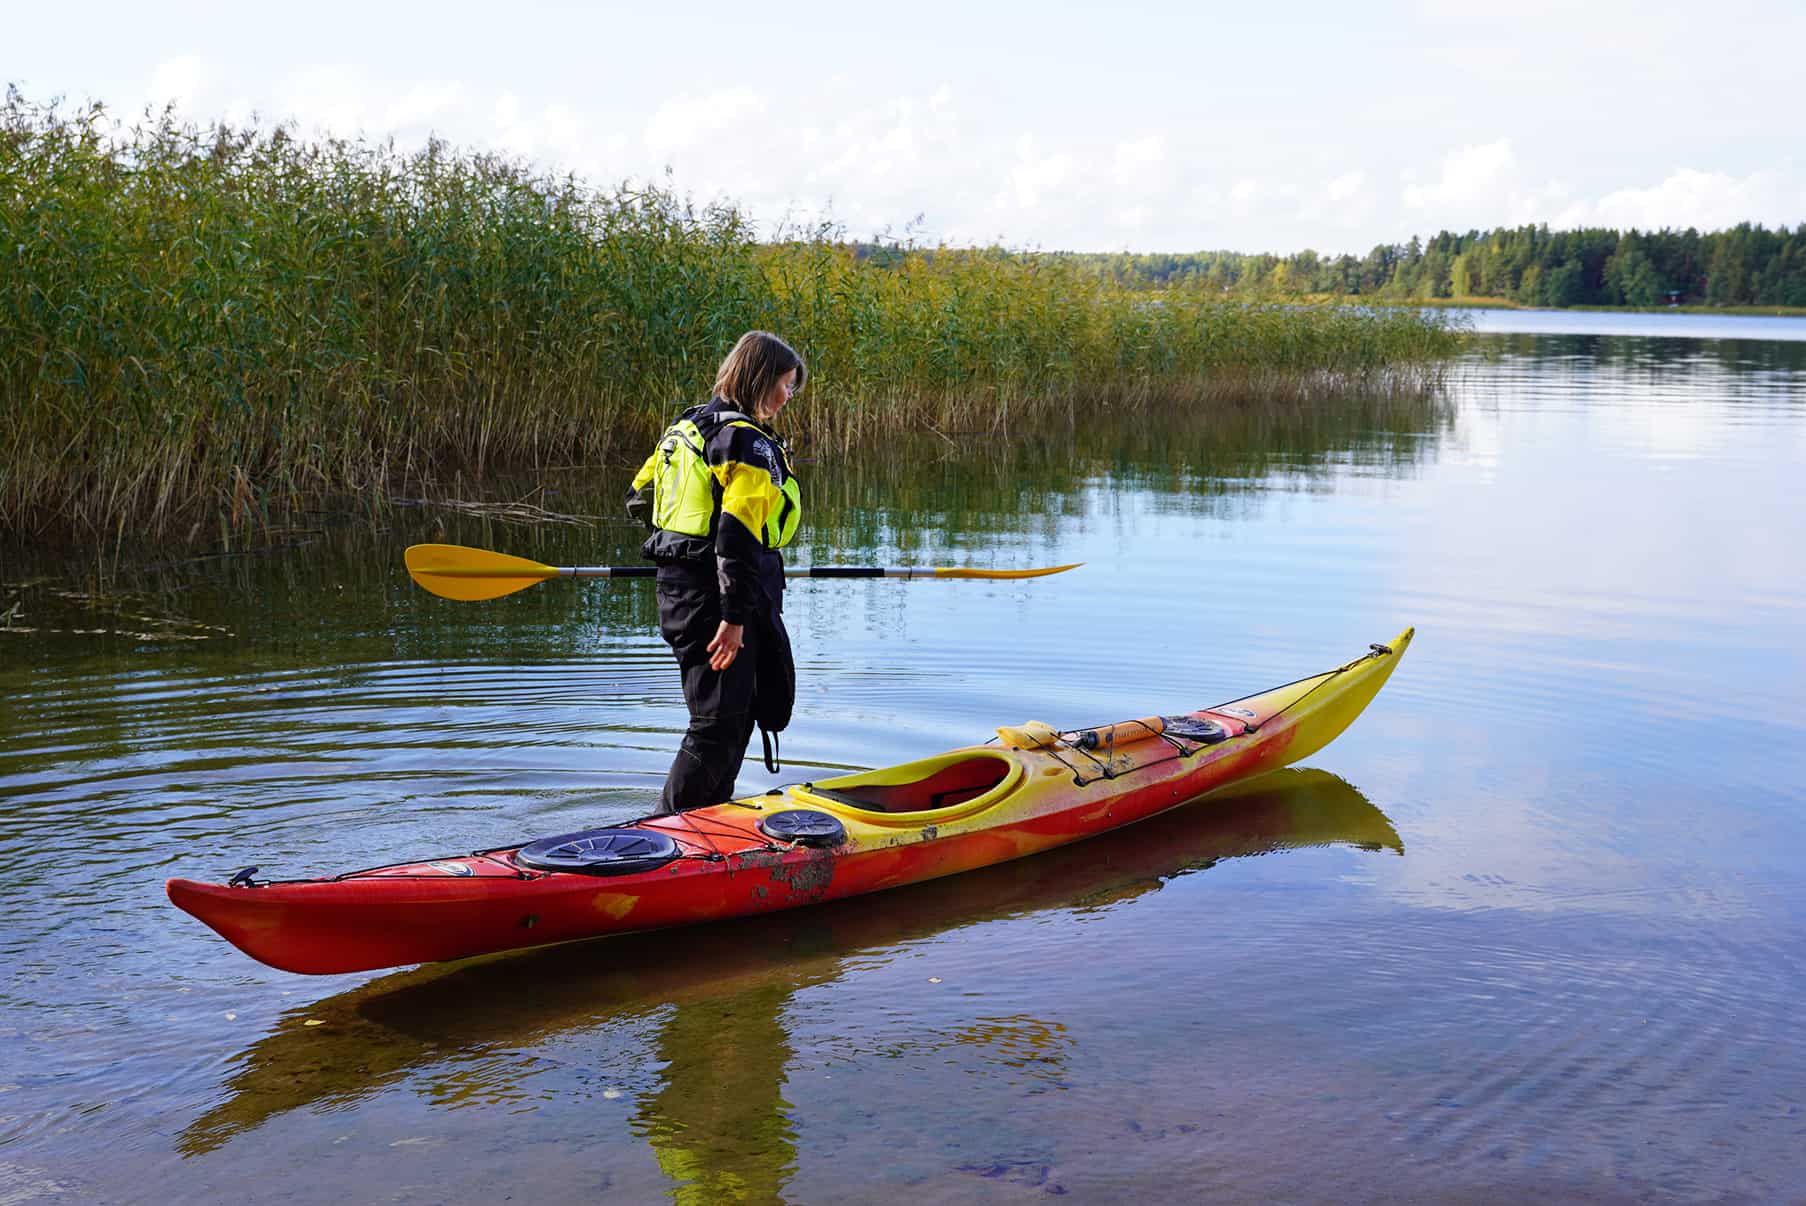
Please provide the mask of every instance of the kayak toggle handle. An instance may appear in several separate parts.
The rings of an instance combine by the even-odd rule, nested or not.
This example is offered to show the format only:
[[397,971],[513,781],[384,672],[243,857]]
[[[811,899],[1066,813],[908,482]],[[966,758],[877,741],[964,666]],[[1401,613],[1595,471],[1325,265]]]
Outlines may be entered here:
[[242,868],[233,875],[228,882],[228,887],[249,887],[256,886],[253,877],[260,868],[256,864]]
[[1380,656],[1391,655],[1394,651],[1391,647],[1383,644],[1374,643],[1369,645],[1373,656]]

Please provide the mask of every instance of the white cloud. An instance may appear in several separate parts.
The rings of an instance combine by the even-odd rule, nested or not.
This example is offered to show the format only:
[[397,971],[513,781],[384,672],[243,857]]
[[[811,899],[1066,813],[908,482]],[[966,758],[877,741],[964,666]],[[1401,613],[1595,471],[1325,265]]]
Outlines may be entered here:
[[1239,218],[1247,217],[1254,213],[1259,198],[1263,190],[1261,182],[1253,178],[1243,177],[1235,180],[1229,191],[1229,208],[1232,215]]
[[1340,202],[1353,199],[1366,193],[1367,185],[1365,174],[1360,171],[1351,171],[1333,179],[1325,186],[1324,195],[1328,200]]
[[504,130],[517,126],[520,121],[521,104],[519,98],[510,91],[505,91],[497,98],[493,111],[493,116],[497,127]]
[[1301,226],[1346,231],[1362,228],[1371,221],[1378,204],[1378,192],[1364,171],[1352,170],[1332,178],[1315,189],[1307,191],[1297,213]]
[[[1108,211],[1113,233],[1125,237],[1146,238],[1146,232],[1164,222],[1179,207],[1180,199],[1176,193],[1174,167],[1168,161],[1166,136],[1157,132],[1116,144],[1113,150],[1110,168],[1097,183],[1110,195],[1113,203]],[[1092,207],[1073,206],[1068,218],[1092,211]]]
[[[711,155],[711,180],[767,225],[787,216],[794,224],[831,218],[861,237],[886,231],[900,237],[905,231],[929,241],[946,236],[949,219],[969,220],[984,209],[984,198],[1001,186],[1005,156],[997,155],[989,178],[958,171],[968,138],[953,91],[943,83],[926,96],[904,95],[872,101],[853,82],[842,80],[792,101],[790,118],[774,107],[773,124],[787,129],[784,138],[758,153],[761,159],[778,158],[781,173],[774,179],[766,165],[740,165],[728,146]],[[933,208],[930,230],[913,221]],[[762,192],[748,187],[748,179],[763,177]]]
[[1792,196],[1780,173],[1763,169],[1741,177],[1683,167],[1652,186],[1617,188],[1596,198],[1576,197],[1565,182],[1552,179],[1532,184],[1530,170],[1520,163],[1508,138],[1466,147],[1448,154],[1434,184],[1417,184],[1410,172],[1400,195],[1406,208],[1440,228],[1453,230],[1537,223],[1560,229],[1590,226],[1649,229],[1692,226],[1704,230],[1721,229],[1745,220],[1788,225],[1806,218],[1806,191]]
[[1547,222],[1572,203],[1568,187],[1558,179],[1530,183],[1530,170],[1520,163],[1509,138],[1463,147],[1445,156],[1434,184],[1417,184],[1415,171],[1406,171],[1400,198],[1408,215],[1400,232],[1388,237],[1401,240],[1408,234],[1427,234],[1437,230],[1464,230]]
[[[909,231],[917,239],[1083,249],[1186,250],[1207,247],[1287,253],[1309,247],[1334,254],[1421,234],[1516,224],[1721,227],[1744,220],[1791,224],[1806,218],[1806,192],[1797,163],[1784,158],[1744,175],[1712,169],[1710,159],[1663,175],[1627,164],[1569,163],[1547,139],[1505,136],[1510,117],[1417,169],[1376,154],[1350,170],[1346,150],[1301,154],[1289,143],[1234,157],[1219,131],[1199,126],[1090,128],[1069,122],[1038,128],[1031,116],[1004,126],[983,96],[942,82],[885,96],[863,74],[845,72],[773,88],[725,79],[715,92],[626,97],[607,91],[564,93],[518,77],[475,87],[458,75],[398,75],[358,62],[303,64],[261,77],[235,60],[186,53],[163,60],[150,75],[147,101],[174,101],[190,120],[245,120],[254,106],[265,122],[293,120],[307,136],[392,137],[406,150],[435,133],[458,146],[498,151],[600,185],[662,177],[692,196],[733,200],[765,231],[831,220],[856,236]],[[1584,192],[1555,176],[1555,165],[1583,175]],[[1219,171],[1225,162],[1238,163],[1239,177]]]
[[1165,158],[1165,139],[1157,133],[1132,141],[1119,143],[1115,152],[1116,169],[1125,172],[1142,172],[1161,164]]
[[1027,134],[1016,140],[1016,161],[1009,174],[1010,191],[998,198],[998,208],[1008,210],[1012,199],[1016,208],[1037,209],[1044,199],[1061,190],[1072,173],[1074,162],[1071,156],[1060,152],[1046,153],[1041,151],[1037,140]]
[[1465,147],[1451,153],[1444,159],[1439,180],[1426,187],[1407,182],[1401,193],[1406,207],[1438,213],[1475,208],[1495,203],[1515,185],[1516,160],[1509,139],[1500,139],[1490,143]]
[[1116,211],[1113,215],[1113,221],[1118,228],[1125,231],[1135,231],[1147,225],[1156,215],[1153,209],[1146,205],[1135,205]]
[[379,123],[385,131],[403,130],[429,123],[445,115],[455,107],[464,95],[462,87],[453,83],[426,82],[413,85],[399,98],[388,105]]
[[[537,162],[541,167],[562,173],[568,170],[598,178],[591,183],[604,183],[618,165],[612,161],[626,142],[620,135],[599,136],[568,106],[554,104],[529,112],[518,96],[504,92],[493,108],[494,127],[485,133],[484,142],[502,152]],[[614,154],[599,154],[605,148]]]
[[368,134],[374,136],[386,133],[372,118],[388,106],[376,96],[380,90],[365,73],[342,65],[319,64],[303,67],[290,74],[286,81],[279,109],[284,118],[293,117],[305,131],[326,133],[347,138]]
[[930,135],[921,124],[916,100],[906,97],[879,108],[862,110],[844,117],[827,131],[815,130],[813,136],[817,146],[827,149],[829,156],[822,175],[838,179],[863,175],[886,183],[919,169]]
[[[1267,230],[1290,224],[1300,212],[1312,208],[1308,192],[1292,181],[1281,179],[1242,177],[1235,180],[1228,191],[1227,208],[1230,216],[1259,225]],[[1270,239],[1218,238],[1210,245],[1217,249],[1257,252],[1289,252],[1301,249],[1308,240],[1291,241],[1281,244]]]
[[1645,229],[1696,227],[1705,230],[1725,228],[1747,220],[1786,225],[1806,218],[1806,195],[1794,196],[1791,206],[1775,173],[1762,170],[1743,177],[1686,168],[1676,171],[1654,187],[1618,189],[1589,204],[1572,207],[1554,219],[1561,226],[1590,225]]
[[203,60],[199,55],[187,54],[162,62],[153,70],[148,91],[149,102],[154,106],[172,104],[181,109],[191,109],[209,81],[209,73]]
[[730,89],[696,97],[685,96],[663,104],[653,115],[646,127],[644,138],[647,146],[655,151],[666,152],[690,149],[711,138],[750,123],[765,113],[769,103],[763,95],[748,89]]

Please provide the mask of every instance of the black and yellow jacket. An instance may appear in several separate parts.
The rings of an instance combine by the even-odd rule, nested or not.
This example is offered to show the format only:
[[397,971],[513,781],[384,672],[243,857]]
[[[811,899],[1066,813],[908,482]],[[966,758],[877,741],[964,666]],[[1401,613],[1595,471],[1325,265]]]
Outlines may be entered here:
[[[800,498],[784,446],[775,434],[721,399],[716,399],[682,413],[637,473],[628,498],[628,512],[654,528],[641,553],[674,575],[696,580],[713,576],[719,588],[723,620],[744,625],[763,607],[780,610],[784,579],[780,549],[791,540],[799,520]],[[687,479],[686,466],[703,468],[707,472]]]

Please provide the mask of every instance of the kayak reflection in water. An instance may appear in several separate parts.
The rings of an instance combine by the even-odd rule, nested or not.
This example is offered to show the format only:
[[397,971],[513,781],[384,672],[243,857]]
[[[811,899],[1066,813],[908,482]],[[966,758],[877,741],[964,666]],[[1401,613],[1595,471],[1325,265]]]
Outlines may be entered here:
[[[801,1135],[791,1079],[797,1049],[817,1050],[819,1042],[802,1041],[789,1005],[799,991],[830,986],[856,968],[873,969],[928,940],[958,941],[959,930],[1061,911],[1105,912],[1158,892],[1175,877],[1206,870],[1225,859],[1335,844],[1403,854],[1402,842],[1386,817],[1349,783],[1322,770],[1283,770],[1113,833],[950,879],[826,905],[691,929],[685,936],[685,958],[674,960],[666,932],[634,934],[389,975],[335,997],[299,1006],[233,1061],[224,1089],[181,1131],[176,1148],[191,1159],[203,1158],[291,1111],[406,1117],[396,1099],[417,1096],[446,1112],[508,1102],[470,1122],[508,1148],[558,1123],[543,1105],[520,1112],[523,1100],[577,1104],[626,1092],[635,1102],[628,1129],[647,1145],[677,1201],[774,1200],[796,1172]],[[907,1015],[901,1017],[916,1053],[959,1052],[1009,1078],[1064,1078],[1077,1049],[1058,1018]],[[605,1132],[571,1159],[587,1168],[612,1169],[625,1193],[633,1162]],[[847,997],[823,997],[812,1027],[839,1030]],[[260,1142],[264,1152],[314,1140],[305,1123],[287,1134],[273,1128]],[[655,1042],[621,1059],[622,1040],[652,1021],[659,1028]],[[856,1073],[871,1052],[848,1047],[836,1053]]]
[[690,722],[661,794],[658,812],[673,813],[728,801],[756,721],[764,734],[766,766],[776,773],[775,735],[788,724],[795,696],[795,669],[782,615],[785,567],[779,550],[793,539],[801,516],[800,492],[784,445],[770,425],[808,378],[803,359],[782,338],[752,330],[741,337],[719,368],[710,402],[682,411],[636,474],[627,501],[628,513],[652,530],[641,552],[658,566],[656,585],[661,633],[678,660]]

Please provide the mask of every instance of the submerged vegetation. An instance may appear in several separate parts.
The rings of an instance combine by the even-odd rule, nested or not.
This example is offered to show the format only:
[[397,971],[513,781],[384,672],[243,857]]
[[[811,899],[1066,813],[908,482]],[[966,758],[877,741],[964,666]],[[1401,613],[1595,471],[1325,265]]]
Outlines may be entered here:
[[360,142],[300,140],[287,129],[194,129],[163,115],[121,131],[98,105],[75,113],[9,95],[0,110],[0,392],[0,535],[69,530],[120,539],[128,532],[213,537],[327,497],[386,500],[392,490],[508,469],[617,462],[636,452],[679,403],[704,398],[719,358],[745,328],[780,330],[811,360],[810,394],[784,418],[819,449],[907,430],[1012,432],[1026,419],[1348,390],[1419,390],[1432,385],[1459,338],[1446,320],[1414,311],[1248,305],[1205,289],[1169,289],[1155,300],[1058,257],[992,250],[890,248],[874,256],[822,228],[763,243],[732,205],[697,207],[670,190],[623,186],[609,191],[434,142],[414,154]]

